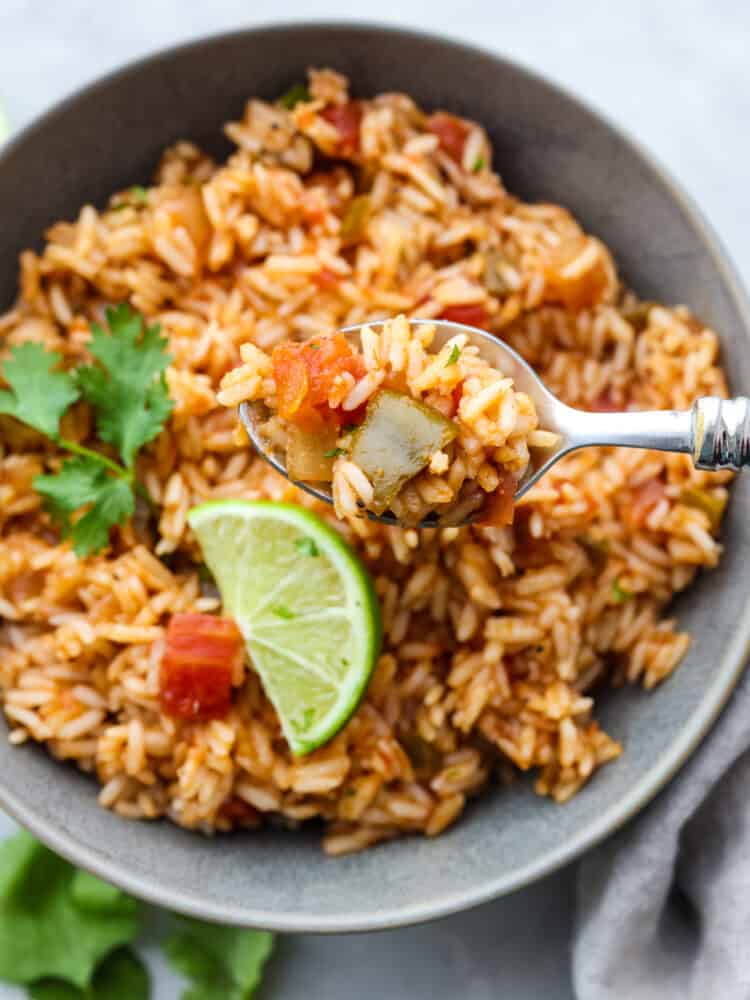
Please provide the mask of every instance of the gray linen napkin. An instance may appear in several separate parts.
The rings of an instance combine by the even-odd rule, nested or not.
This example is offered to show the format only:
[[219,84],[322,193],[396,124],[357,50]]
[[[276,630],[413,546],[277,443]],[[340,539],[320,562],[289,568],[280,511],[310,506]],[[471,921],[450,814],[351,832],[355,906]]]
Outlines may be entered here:
[[717,725],[674,780],[638,818],[583,859],[578,871],[578,913],[573,949],[573,978],[579,1000],[750,1000],[750,673],[745,674]]

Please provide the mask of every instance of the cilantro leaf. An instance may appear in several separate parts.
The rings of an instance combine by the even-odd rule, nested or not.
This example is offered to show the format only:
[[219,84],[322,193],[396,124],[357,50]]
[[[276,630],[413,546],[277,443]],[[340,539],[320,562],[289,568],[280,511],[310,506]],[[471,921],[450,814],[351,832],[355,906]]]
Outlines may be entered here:
[[[36,476],[33,482],[34,489],[43,496],[45,508],[61,527],[63,537],[72,537],[75,555],[84,556],[106,547],[109,540],[109,529],[116,524],[122,524],[133,514],[135,507],[134,493],[129,483],[122,479],[110,475],[104,465],[91,457],[76,457],[65,462],[57,474]],[[90,504],[86,513],[73,522],[70,516]]]
[[118,948],[107,956],[95,971],[91,984],[85,990],[59,979],[45,978],[31,985],[28,990],[31,1000],[149,1000],[150,992],[149,976],[146,967],[140,958],[129,948]]
[[455,344],[454,344],[448,357],[445,363],[444,367],[447,367],[456,364],[460,356],[461,352],[460,348]]
[[10,386],[10,390],[0,390],[0,413],[10,415],[39,431],[48,437],[54,438],[58,435],[61,416],[79,396],[73,375],[57,369],[62,359],[60,353],[47,351],[40,343],[27,342],[11,349],[11,358],[4,363],[3,376]]
[[346,454],[346,449],[339,447],[335,447],[326,451],[325,450],[323,457],[326,458],[334,458]]
[[145,328],[141,315],[132,312],[126,303],[107,310],[107,320],[111,333],[94,323],[89,350],[100,364],[81,367],[77,372],[77,382],[84,398],[95,408],[98,434],[102,440],[116,447],[127,468],[132,468],[137,451],[156,436],[171,413],[173,404],[168,395],[165,372],[170,360],[166,350],[167,340],[161,336],[158,324]]
[[[135,900],[116,890],[93,890],[94,877],[87,874],[75,889],[78,874],[73,867],[37,842],[27,833],[23,832],[0,845],[0,978],[16,983],[34,983],[41,979],[63,980],[82,989],[89,987],[94,971],[104,956],[135,937],[138,927],[138,906]],[[62,987],[55,993],[39,994],[39,1000],[67,999],[76,995],[62,992]],[[82,906],[80,900],[81,891],[90,905]],[[116,1000],[118,994],[99,994],[111,997]],[[98,904],[92,909],[90,904],[94,898]],[[140,1000],[135,993],[132,1000]]]
[[267,932],[220,926],[188,918],[180,918],[180,928],[165,941],[165,952],[172,965],[193,983],[182,995],[182,1000],[215,1000],[220,997],[224,1000],[251,1000],[260,981],[263,967],[273,948],[273,936]]

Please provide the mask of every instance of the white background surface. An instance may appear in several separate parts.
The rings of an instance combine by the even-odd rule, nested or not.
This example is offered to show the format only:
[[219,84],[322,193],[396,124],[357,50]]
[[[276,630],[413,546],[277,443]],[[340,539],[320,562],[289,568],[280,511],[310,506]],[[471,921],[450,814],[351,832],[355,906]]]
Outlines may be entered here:
[[[531,66],[572,89],[640,139],[692,194],[727,245],[746,281],[750,278],[750,199],[748,195],[748,126],[750,122],[750,5],[740,0],[630,0],[626,3],[571,0],[432,0],[385,0],[368,7],[345,0],[315,4],[301,0],[279,0],[273,7],[235,0],[0,0],[0,93],[13,126],[22,125],[59,98],[111,68],[156,49],[203,34],[274,20],[373,19],[438,32],[489,47]],[[469,1000],[567,1000],[572,997],[567,965],[574,898],[574,869],[569,869],[509,898],[422,928],[344,939],[303,936],[281,941],[258,1000],[450,1000],[459,996]],[[145,942],[155,977],[154,1000],[171,1000],[179,996],[179,984]],[[23,995],[0,985],[0,1000]],[[0,814],[0,836],[12,827]]]

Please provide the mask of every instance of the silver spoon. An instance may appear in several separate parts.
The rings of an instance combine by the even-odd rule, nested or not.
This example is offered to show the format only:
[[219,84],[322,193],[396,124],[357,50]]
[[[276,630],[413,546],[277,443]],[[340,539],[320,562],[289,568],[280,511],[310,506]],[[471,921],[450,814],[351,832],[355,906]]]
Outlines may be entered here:
[[[478,347],[481,355],[489,364],[514,380],[515,388],[528,394],[535,404],[540,428],[556,433],[559,439],[552,447],[533,449],[528,467],[518,484],[514,499],[519,499],[560,459],[574,450],[591,446],[619,446],[690,454],[696,467],[704,470],[737,469],[750,463],[750,399],[742,397],[727,400],[715,397],[701,397],[687,411],[585,412],[568,406],[554,397],[529,365],[511,348],[487,332],[460,324],[441,320],[410,320],[414,324],[432,324],[437,328],[431,346],[438,350],[451,338],[462,332],[468,337],[468,343]],[[239,416],[254,447],[277,471],[289,479],[283,459],[279,453],[269,450],[258,429],[269,415],[264,403],[240,403]],[[333,504],[332,493],[318,484],[294,481],[296,485],[323,501]],[[360,326],[351,326],[342,331],[353,344],[359,345]],[[390,524],[398,523],[390,512],[380,516],[367,512],[371,519]],[[421,524],[426,527],[435,525],[432,516]],[[366,325],[377,329],[381,324],[374,322]]]

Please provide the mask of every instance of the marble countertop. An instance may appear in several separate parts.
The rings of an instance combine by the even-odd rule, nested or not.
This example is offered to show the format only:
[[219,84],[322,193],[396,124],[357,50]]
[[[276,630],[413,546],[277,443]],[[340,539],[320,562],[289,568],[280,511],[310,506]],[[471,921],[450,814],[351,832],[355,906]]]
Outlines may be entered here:
[[[739,0],[631,0],[626,4],[593,4],[579,0],[549,0],[531,5],[523,0],[467,0],[459,6],[449,0],[383,0],[367,11],[343,0],[312,4],[303,0],[277,0],[273,20],[344,19],[373,20],[427,29],[479,44],[521,61],[573,90],[643,142],[692,195],[727,246],[741,274],[750,281],[750,200],[746,196],[747,125],[750,120],[750,70],[747,63],[750,7]],[[527,889],[464,914],[421,927],[346,938],[301,935],[280,940],[258,1000],[347,1000],[354,992],[360,1000],[493,1000],[497,998],[567,1000],[573,996],[567,964],[573,919],[575,865]],[[13,126],[20,126],[76,87],[133,58],[188,38],[271,20],[254,16],[245,0],[143,0],[66,0],[56,3],[33,0],[0,0],[0,93]],[[144,945],[154,978],[153,1000],[177,1000],[181,985],[146,939]],[[22,992],[0,985],[0,1000],[22,997]],[[0,837],[12,829],[12,823],[0,813]]]

